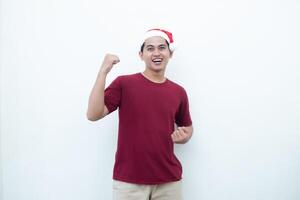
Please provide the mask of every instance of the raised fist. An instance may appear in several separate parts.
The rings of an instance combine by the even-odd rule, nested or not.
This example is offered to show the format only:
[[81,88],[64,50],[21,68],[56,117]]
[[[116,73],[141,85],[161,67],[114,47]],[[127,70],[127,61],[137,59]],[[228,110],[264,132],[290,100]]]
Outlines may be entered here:
[[107,74],[108,73],[109,73],[113,66],[114,65],[118,63],[119,62],[121,61],[119,60],[118,56],[111,54],[106,54],[103,61],[101,68],[101,71]]

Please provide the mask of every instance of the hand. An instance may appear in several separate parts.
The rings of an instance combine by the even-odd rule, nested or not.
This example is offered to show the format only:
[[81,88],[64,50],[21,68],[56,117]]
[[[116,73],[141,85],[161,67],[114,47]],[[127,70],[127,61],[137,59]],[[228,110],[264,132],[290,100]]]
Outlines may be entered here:
[[114,65],[118,63],[119,62],[121,61],[119,60],[118,56],[111,54],[106,54],[103,61],[100,71],[106,74],[109,73],[113,66]]
[[173,142],[176,143],[182,144],[187,142],[189,139],[191,135],[189,132],[189,130],[185,127],[178,127],[178,129],[174,131],[171,135]]

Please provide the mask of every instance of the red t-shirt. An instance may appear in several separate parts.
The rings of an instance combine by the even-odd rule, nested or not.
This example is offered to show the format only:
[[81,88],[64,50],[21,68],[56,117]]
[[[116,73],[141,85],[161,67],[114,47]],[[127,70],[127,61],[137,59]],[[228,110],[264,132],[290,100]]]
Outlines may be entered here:
[[174,153],[174,145],[171,136],[174,130],[175,123],[179,126],[190,126],[192,123],[189,111],[189,107],[187,95],[183,87],[167,79],[162,83],[155,83],[147,79],[140,73],[130,75],[118,76],[105,90],[105,103],[110,113],[119,108],[119,126],[118,141],[113,174],[113,179],[126,182],[140,184],[157,184],[180,180],[182,175],[182,168],[180,163]]

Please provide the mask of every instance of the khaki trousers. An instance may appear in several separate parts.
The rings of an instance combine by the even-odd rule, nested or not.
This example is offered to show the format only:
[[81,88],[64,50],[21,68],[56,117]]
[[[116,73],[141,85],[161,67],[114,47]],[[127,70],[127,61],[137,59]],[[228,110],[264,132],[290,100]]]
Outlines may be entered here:
[[181,180],[173,182],[155,185],[151,185],[135,184],[123,182],[121,181],[113,180],[113,200],[182,200],[182,184]]

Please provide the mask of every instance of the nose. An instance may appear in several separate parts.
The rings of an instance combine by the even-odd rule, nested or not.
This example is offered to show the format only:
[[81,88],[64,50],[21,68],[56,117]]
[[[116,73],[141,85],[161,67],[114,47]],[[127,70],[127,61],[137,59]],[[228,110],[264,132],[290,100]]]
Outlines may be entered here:
[[158,48],[155,48],[154,52],[153,50],[153,55],[160,55],[160,52]]

